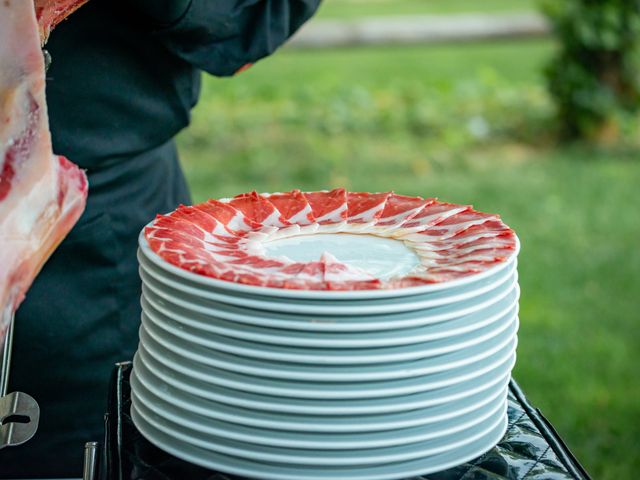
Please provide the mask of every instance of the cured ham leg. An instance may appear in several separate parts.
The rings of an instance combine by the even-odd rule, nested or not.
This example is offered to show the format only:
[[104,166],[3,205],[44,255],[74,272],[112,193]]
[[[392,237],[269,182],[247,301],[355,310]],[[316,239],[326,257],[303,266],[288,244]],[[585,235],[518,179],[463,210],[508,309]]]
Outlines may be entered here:
[[[45,75],[40,36],[33,3],[29,0],[1,0],[0,5],[0,346],[3,342],[8,321],[23,300],[26,292],[44,263],[80,217],[86,203],[87,181],[85,174],[64,157],[53,155],[45,99]],[[52,6],[54,2],[45,2]]]

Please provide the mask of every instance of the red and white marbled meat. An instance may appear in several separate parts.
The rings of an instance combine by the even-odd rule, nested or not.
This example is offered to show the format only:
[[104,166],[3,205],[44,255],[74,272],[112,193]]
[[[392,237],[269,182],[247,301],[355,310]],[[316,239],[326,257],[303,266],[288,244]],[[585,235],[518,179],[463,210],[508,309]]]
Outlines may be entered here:
[[232,206],[244,214],[250,220],[266,226],[271,226],[279,228],[289,225],[282,215],[274,205],[254,191],[252,192],[239,195],[231,199],[226,199],[222,201]]
[[33,2],[29,0],[2,0],[0,4],[0,344],[3,340],[7,320],[24,298],[27,290],[44,263],[80,217],[85,205],[87,193],[87,181],[83,172],[65,158],[52,153],[45,97],[45,74],[38,27]]
[[[343,188],[330,191],[306,192],[296,191],[259,195],[254,192],[219,201],[210,201],[191,207],[181,207],[171,214],[159,217],[146,230],[146,237],[153,251],[172,264],[203,275],[239,283],[279,288],[322,290],[342,290],[398,288],[448,281],[478,273],[512,259],[516,251],[517,240],[515,234],[497,216],[475,211],[469,206],[440,202],[431,198],[411,197],[387,193],[346,192]],[[394,238],[403,242],[417,254],[420,265],[403,277],[380,280],[367,272],[341,262],[326,252],[317,260],[309,262],[295,262],[286,257],[268,257],[264,245],[268,242],[281,238],[310,235],[316,233],[335,233],[368,234]]]
[[349,225],[349,231],[353,233],[366,231],[376,223],[382,214],[385,208],[387,200],[391,194],[391,192],[382,193],[348,192],[347,197],[347,222]]
[[376,232],[380,232],[389,231],[394,229],[418,215],[424,208],[434,202],[434,199],[428,199],[426,200],[421,197],[415,197],[393,194],[388,197],[383,211],[375,224]]
[[209,200],[209,201],[193,206],[211,216],[225,225],[229,229],[238,232],[243,232],[255,230],[260,228],[261,224],[251,220],[240,211],[228,204],[215,200]]
[[302,226],[317,223],[309,202],[300,190],[294,190],[286,193],[279,193],[267,194],[261,195],[269,202],[280,212],[286,222],[292,224],[296,224]]
[[429,241],[434,241],[445,240],[463,232],[467,231],[470,227],[483,224],[489,221],[499,221],[499,216],[478,212],[470,208],[452,215],[424,230],[413,233],[403,234],[403,240],[408,241],[415,241],[422,244],[427,239],[424,237],[428,237]]
[[304,192],[303,194],[309,203],[312,209],[312,213],[316,222],[320,225],[328,225],[346,223],[347,217],[347,193],[345,189],[335,189],[330,191]]
[[403,223],[390,234],[396,238],[405,236],[409,234],[422,231],[430,227],[443,221],[449,217],[457,214],[471,208],[470,206],[464,205],[459,205],[437,201],[433,201],[427,205],[417,214]]

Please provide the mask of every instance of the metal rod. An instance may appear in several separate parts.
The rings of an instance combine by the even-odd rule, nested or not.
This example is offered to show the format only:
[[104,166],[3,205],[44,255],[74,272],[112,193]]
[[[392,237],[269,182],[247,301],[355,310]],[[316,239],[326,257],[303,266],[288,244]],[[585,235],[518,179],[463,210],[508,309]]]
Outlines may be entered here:
[[11,362],[11,356],[13,340],[14,322],[15,317],[13,313],[6,313],[9,315],[9,319],[7,331],[3,347],[2,356],[2,363],[0,375],[0,398],[8,394],[9,375]]
[[98,456],[98,450],[99,442],[88,442],[85,444],[84,455],[84,462],[83,475],[82,480],[97,480]]

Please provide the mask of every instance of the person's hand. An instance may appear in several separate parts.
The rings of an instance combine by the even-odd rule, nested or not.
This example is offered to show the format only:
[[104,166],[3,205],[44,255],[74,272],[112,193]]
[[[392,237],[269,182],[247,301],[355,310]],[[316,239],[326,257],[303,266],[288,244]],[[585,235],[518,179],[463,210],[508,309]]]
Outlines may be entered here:
[[129,4],[140,14],[155,23],[161,25],[170,25],[181,17],[188,9],[192,0],[131,0]]

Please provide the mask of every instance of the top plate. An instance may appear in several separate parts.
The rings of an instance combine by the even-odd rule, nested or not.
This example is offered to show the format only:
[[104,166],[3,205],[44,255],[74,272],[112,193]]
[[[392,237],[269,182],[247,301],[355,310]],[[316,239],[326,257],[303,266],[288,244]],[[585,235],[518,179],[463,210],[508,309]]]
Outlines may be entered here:
[[221,280],[194,273],[175,266],[165,261],[151,249],[142,231],[139,236],[139,245],[141,254],[156,266],[178,277],[206,288],[242,294],[266,297],[318,300],[346,301],[353,300],[378,299],[397,297],[404,297],[428,294],[470,285],[495,275],[510,267],[516,259],[521,245],[516,237],[516,253],[506,261],[472,276],[468,276],[442,283],[427,284],[418,286],[390,289],[360,290],[306,290],[266,287],[250,285]]
[[472,207],[386,193],[354,193],[339,189],[328,192],[306,192],[294,191],[282,194],[243,194],[231,199],[213,200],[189,207],[182,206],[167,215],[160,215],[141,232],[139,242],[142,254],[165,271],[211,288],[271,297],[343,300],[395,297],[423,294],[468,284],[494,274],[513,262],[519,250],[519,242],[513,231],[496,216],[474,211]]

